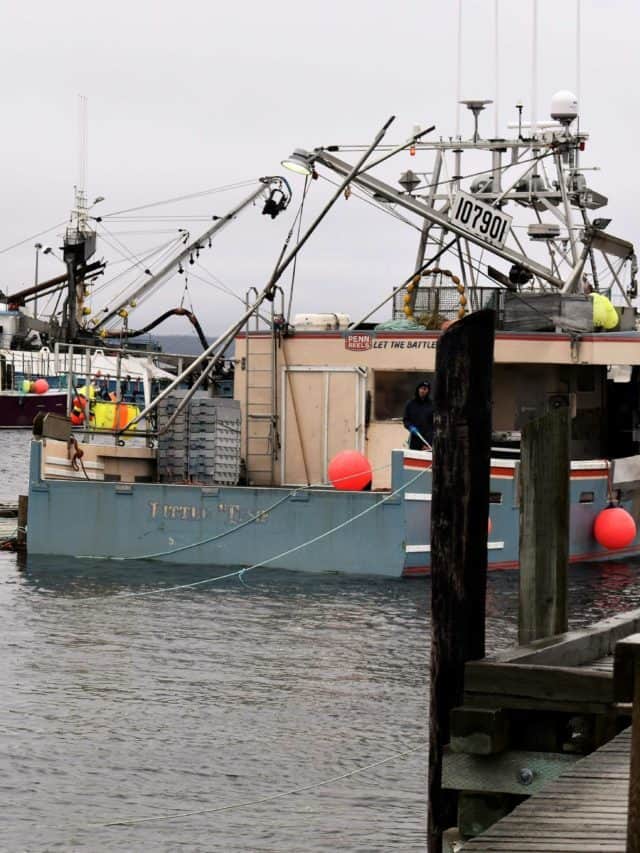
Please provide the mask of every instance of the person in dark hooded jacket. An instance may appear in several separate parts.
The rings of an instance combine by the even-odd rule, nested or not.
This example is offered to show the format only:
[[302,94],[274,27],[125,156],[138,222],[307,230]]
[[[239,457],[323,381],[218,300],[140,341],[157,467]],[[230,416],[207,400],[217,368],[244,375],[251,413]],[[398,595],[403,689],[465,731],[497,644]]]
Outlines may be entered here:
[[425,450],[425,440],[431,447],[433,440],[433,429],[434,408],[430,396],[431,384],[427,381],[423,381],[416,386],[415,397],[406,403],[403,420],[404,426],[410,433],[410,439],[409,448],[415,450]]

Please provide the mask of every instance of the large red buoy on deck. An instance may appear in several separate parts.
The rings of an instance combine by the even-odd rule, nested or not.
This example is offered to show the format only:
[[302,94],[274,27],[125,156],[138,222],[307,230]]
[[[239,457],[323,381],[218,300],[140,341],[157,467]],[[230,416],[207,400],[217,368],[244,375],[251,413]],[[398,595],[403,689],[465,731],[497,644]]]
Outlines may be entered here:
[[328,477],[333,486],[339,490],[352,490],[359,491],[365,489],[372,480],[372,469],[369,460],[361,453],[355,450],[346,450],[339,453],[330,460],[328,467]]
[[630,545],[636,537],[637,528],[634,519],[624,508],[617,506],[612,506],[601,511],[597,516],[594,523],[593,533],[597,543],[610,550],[622,549]]
[[38,394],[42,394],[46,393],[49,389],[49,385],[47,381],[43,378],[38,378],[33,384],[33,390]]

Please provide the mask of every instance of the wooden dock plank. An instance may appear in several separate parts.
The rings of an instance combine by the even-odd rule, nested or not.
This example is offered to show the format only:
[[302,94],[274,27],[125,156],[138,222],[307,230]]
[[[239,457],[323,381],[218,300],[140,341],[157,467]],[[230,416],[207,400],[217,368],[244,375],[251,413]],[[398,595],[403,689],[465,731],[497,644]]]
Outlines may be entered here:
[[514,809],[512,813],[496,823],[482,834],[466,842],[461,849],[477,853],[555,853],[559,851],[566,853],[625,853],[626,845],[630,747],[631,731],[630,727],[600,749],[577,762],[557,779]]

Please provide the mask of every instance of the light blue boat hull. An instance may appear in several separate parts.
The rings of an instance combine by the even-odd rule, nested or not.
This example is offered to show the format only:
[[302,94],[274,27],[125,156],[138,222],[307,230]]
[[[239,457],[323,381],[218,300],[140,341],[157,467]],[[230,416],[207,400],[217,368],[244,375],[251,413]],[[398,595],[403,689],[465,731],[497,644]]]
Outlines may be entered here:
[[[392,465],[392,493],[342,492],[331,489],[228,487],[41,479],[41,443],[32,442],[27,545],[29,555],[155,560],[191,566],[246,567],[261,564],[274,568],[320,572],[335,571],[353,575],[412,576],[428,573],[430,561],[431,462],[427,455],[394,450]],[[593,540],[593,519],[607,504],[607,480],[602,469],[572,471],[570,552],[572,561],[611,559],[640,553],[640,537],[623,551],[606,551]],[[518,565],[518,510],[515,468],[492,462],[489,550],[489,568],[512,568]],[[634,512],[628,501],[624,507]]]

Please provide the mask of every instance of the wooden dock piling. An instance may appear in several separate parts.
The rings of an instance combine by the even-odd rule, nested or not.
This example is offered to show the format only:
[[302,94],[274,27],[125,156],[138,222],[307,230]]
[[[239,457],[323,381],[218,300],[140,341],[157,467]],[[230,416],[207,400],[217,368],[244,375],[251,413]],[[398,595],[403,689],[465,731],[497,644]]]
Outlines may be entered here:
[[19,550],[26,550],[26,536],[28,509],[28,496],[24,495],[20,495],[18,499],[17,527],[16,540],[16,548]]
[[442,790],[443,747],[449,740],[449,716],[453,708],[462,703],[465,661],[483,658],[485,651],[485,610],[491,431],[491,396],[494,336],[494,312],[480,310],[454,324],[440,339],[436,355],[434,456],[433,467],[431,548],[431,682],[429,772],[428,853],[441,853],[443,831],[457,822],[457,793]]
[[553,410],[524,425],[522,432],[519,477],[520,521],[519,556],[520,564],[519,587],[519,642],[524,645],[541,638],[566,632],[568,626],[567,603],[567,570],[569,555],[570,421],[568,406]]

